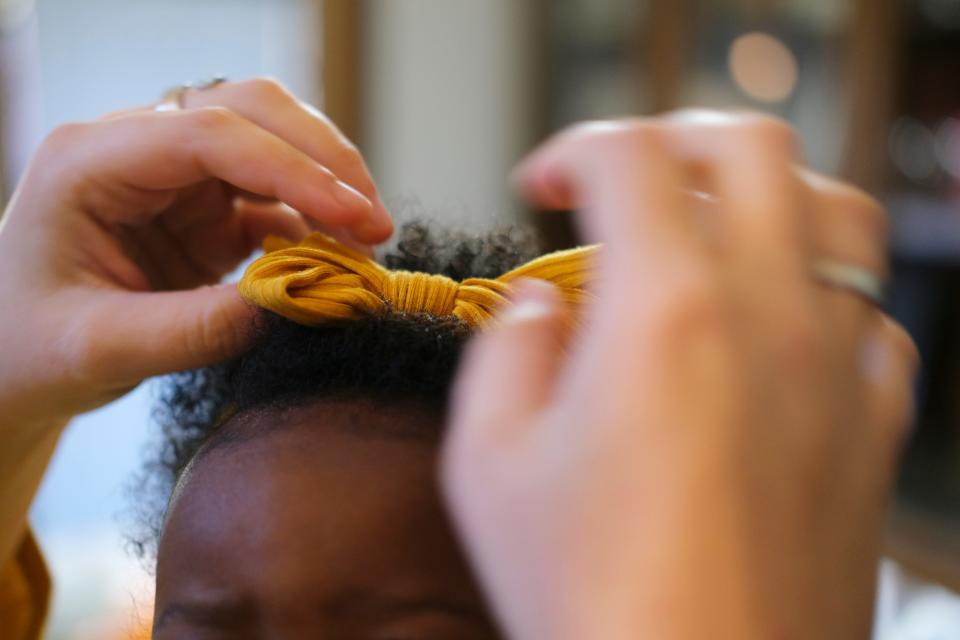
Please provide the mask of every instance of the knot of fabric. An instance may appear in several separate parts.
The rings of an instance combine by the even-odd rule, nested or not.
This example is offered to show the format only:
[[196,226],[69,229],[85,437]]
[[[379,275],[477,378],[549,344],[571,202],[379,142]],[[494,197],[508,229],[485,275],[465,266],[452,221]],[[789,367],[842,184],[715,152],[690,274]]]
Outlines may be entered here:
[[419,272],[397,271],[388,271],[381,287],[381,293],[384,300],[395,312],[415,314],[420,313],[437,316],[448,316],[453,314],[460,284],[448,277]]
[[497,309],[509,301],[512,282],[520,278],[539,278],[554,284],[573,311],[591,299],[590,286],[595,269],[596,245],[544,255],[496,279],[472,278],[459,283],[445,276],[414,272],[389,270],[367,257],[320,233],[313,233],[298,244],[271,235],[264,243],[265,254],[250,265],[238,285],[241,295],[251,304],[271,311],[300,324],[315,326],[334,321],[395,313],[456,317],[473,327],[481,326],[492,318]]

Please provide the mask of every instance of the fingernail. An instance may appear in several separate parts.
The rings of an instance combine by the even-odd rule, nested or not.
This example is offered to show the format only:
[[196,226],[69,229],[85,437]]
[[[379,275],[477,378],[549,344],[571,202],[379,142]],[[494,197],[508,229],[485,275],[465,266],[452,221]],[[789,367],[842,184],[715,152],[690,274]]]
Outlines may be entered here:
[[387,240],[392,234],[394,229],[392,220],[379,200],[374,199],[372,213],[361,221],[350,227],[350,235],[359,242],[365,244],[378,244]]
[[336,201],[342,206],[347,209],[354,210],[370,210],[373,206],[370,200],[354,188],[339,180],[334,183],[333,195]]
[[507,307],[501,317],[502,321],[506,323],[526,322],[540,320],[555,315],[558,309],[559,296],[556,288],[548,282],[532,278],[519,281],[515,286],[510,306]]
[[392,234],[394,227],[392,216],[391,216],[383,202],[377,197],[374,201],[374,213],[381,228]]
[[351,227],[349,231],[350,235],[358,242],[368,245],[381,243],[387,240],[393,228],[385,229],[382,223],[367,219],[360,223]]

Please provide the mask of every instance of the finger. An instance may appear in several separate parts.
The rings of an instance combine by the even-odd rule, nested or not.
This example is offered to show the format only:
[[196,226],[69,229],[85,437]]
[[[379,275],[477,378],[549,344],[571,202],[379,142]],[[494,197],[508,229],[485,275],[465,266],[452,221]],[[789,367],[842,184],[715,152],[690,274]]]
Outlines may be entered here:
[[374,222],[381,225],[388,236],[392,229],[391,219],[379,196],[374,180],[360,152],[326,115],[298,99],[280,83],[268,78],[259,78],[242,82],[225,82],[203,91],[188,91],[184,96],[184,107],[189,108],[223,105],[300,149],[328,168],[341,180],[349,184],[370,199],[379,215]]
[[[59,182],[68,186],[84,180],[97,184],[112,184],[135,188],[144,196],[152,194],[158,200],[153,209],[159,210],[170,204],[169,196],[163,201],[157,194],[183,188],[213,178],[222,180],[241,189],[279,200],[322,223],[340,227],[350,227],[356,238],[363,242],[376,242],[383,239],[382,232],[366,224],[374,214],[369,200],[351,187],[338,180],[331,171],[283,140],[226,109],[203,109],[134,115],[84,126],[62,128],[47,141],[46,153],[58,156],[57,164],[63,175]],[[144,220],[131,219],[131,209],[120,199],[108,200],[83,204],[107,224],[135,224]],[[155,213],[147,209],[141,216],[148,219]]]
[[865,192],[853,186],[806,169],[798,169],[799,175],[812,194],[810,215],[812,219],[811,239],[817,256],[848,262],[865,268],[883,278],[888,274],[887,249],[888,245],[889,223],[884,207],[875,199]]
[[918,350],[912,339],[901,325],[887,316],[878,314],[877,321],[864,342],[861,361],[861,373],[868,390],[865,427],[876,431],[866,436],[878,447],[870,449],[871,454],[876,454],[881,462],[886,461],[892,468],[905,442],[914,418],[915,401],[913,384],[920,362]]
[[314,230],[337,234],[343,243],[371,253],[369,246],[357,243],[342,229],[316,229],[317,225],[311,225],[296,211],[286,205],[249,202],[237,199],[226,215],[203,217],[194,225],[173,231],[164,218],[160,218],[147,225],[127,230],[128,235],[137,241],[133,247],[137,261],[148,274],[153,288],[163,290],[192,288],[201,284],[213,284],[238,267],[255,250],[261,247],[264,239],[269,235],[277,235],[297,243]]
[[[78,329],[75,335],[64,336],[63,343],[70,352],[76,370],[90,379],[112,383],[122,387],[151,376],[210,365],[234,357],[247,347],[252,339],[254,311],[240,297],[234,285],[219,285],[186,291],[140,293],[118,292],[99,293],[97,305],[76,305],[81,309],[88,309],[81,321],[74,324]],[[108,333],[111,340],[104,340],[103,335]]]
[[[291,144],[331,170],[338,178],[363,194],[373,203],[375,215],[371,224],[387,238],[392,232],[392,219],[381,199],[368,167],[357,149],[326,115],[298,99],[277,81],[267,78],[258,78],[240,82],[224,82],[203,90],[188,90],[183,95],[182,102],[185,109],[219,106],[226,107]],[[115,118],[155,109],[156,103],[141,107],[112,113],[104,118]]]
[[[812,252],[816,260],[824,259],[865,269],[882,281],[886,280],[889,271],[887,258],[888,222],[885,211],[881,204],[864,192],[852,186],[805,169],[799,169],[798,174],[809,192]],[[855,348],[866,323],[873,322],[878,314],[874,303],[862,296],[845,289],[823,285],[819,287],[826,302],[825,308],[836,338],[836,343]]]
[[[288,206],[281,203],[277,204],[271,204],[250,202],[238,199],[235,205],[235,211],[238,218],[238,224],[241,228],[248,252],[261,247],[264,239],[269,235],[277,235],[297,243],[311,232],[311,227],[300,213]],[[200,239],[200,245],[204,242]]]
[[229,216],[204,222],[180,231],[175,237],[177,247],[188,257],[189,261],[201,266],[205,271],[216,274],[216,279],[233,270],[255,250],[261,247],[264,239],[269,235],[277,235],[297,243],[311,232],[311,227],[298,212],[283,204],[254,203],[236,199]]
[[120,226],[114,232],[130,242],[125,242],[127,251],[148,275],[153,286],[158,289],[189,288],[217,282],[240,264],[269,232],[298,241],[309,229],[298,213],[274,200],[271,205],[259,204],[252,210],[247,209],[244,201],[233,196],[232,191],[219,181],[209,181],[179,192],[176,206],[145,224]]
[[356,241],[346,229],[326,226],[305,218],[298,212],[283,204],[274,204],[246,201],[240,198],[236,205],[244,230],[246,240],[251,250],[259,248],[268,235],[278,235],[294,242],[298,242],[312,232],[318,231],[332,237],[341,243],[370,257],[374,254],[370,245]]
[[670,139],[684,157],[698,166],[697,173],[708,182],[707,189],[716,196],[719,214],[722,218],[720,238],[725,254],[744,271],[752,273],[767,273],[784,284],[784,278],[792,276],[795,281],[808,278],[809,260],[809,221],[803,217],[805,192],[794,170],[798,157],[796,138],[787,124],[765,115],[750,113],[728,113],[699,110],[684,110],[669,115]]
[[[192,254],[186,251],[180,242],[166,230],[159,220],[155,220],[145,225],[124,229],[124,237],[132,242],[127,245],[127,251],[148,277],[152,289],[159,291],[178,289],[188,289],[204,284],[213,284],[219,281],[223,273],[207,266],[214,262],[209,254],[201,260],[196,260]],[[223,251],[230,239],[221,238],[217,249],[210,247],[213,257]],[[239,249],[235,246],[230,246],[227,250],[235,252]]]
[[700,237],[685,190],[684,170],[679,158],[672,151],[659,124],[645,120],[609,123],[594,123],[575,127],[554,137],[525,159],[514,173],[514,179],[525,196],[536,204],[548,208],[582,207],[585,211],[578,219],[589,240],[606,242],[605,260],[620,265],[615,271],[636,273],[638,263],[647,263],[646,273],[666,271],[679,259],[688,259],[700,251]]
[[518,283],[513,301],[500,317],[497,325],[473,340],[458,375],[453,398],[451,424],[457,425],[458,432],[450,434],[453,448],[469,451],[477,440],[487,441],[509,435],[531,415],[543,407],[551,394],[562,354],[563,316],[559,294],[552,285],[541,281],[527,280]]

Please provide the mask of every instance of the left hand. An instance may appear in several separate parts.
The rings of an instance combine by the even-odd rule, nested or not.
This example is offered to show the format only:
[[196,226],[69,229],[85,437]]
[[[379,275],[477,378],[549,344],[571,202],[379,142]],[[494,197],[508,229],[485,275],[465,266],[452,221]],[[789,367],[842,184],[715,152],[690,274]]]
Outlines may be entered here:
[[31,162],[6,211],[0,231],[0,354],[0,430],[30,430],[33,423],[56,423],[115,398],[149,376],[211,364],[239,353],[249,341],[252,315],[233,285],[217,285],[272,232],[296,240],[315,227],[360,246],[383,241],[392,233],[392,223],[360,154],[326,117],[301,102],[273,80],[257,79],[186,92],[184,109],[159,112],[151,105],[110,114],[95,121],[61,126],[44,141]]

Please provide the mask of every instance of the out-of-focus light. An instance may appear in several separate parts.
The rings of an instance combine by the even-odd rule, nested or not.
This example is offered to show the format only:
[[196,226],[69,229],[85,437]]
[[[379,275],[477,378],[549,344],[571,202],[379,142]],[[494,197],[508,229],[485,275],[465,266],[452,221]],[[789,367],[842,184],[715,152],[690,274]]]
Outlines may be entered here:
[[905,176],[916,182],[922,183],[930,181],[938,175],[939,163],[936,150],[937,142],[934,133],[921,122],[913,118],[901,117],[895,121],[891,128],[888,141],[889,151],[894,164]]
[[954,178],[960,178],[960,121],[955,118],[945,118],[937,128],[935,135],[935,153],[940,165],[944,171]]
[[749,96],[760,101],[773,103],[785,101],[794,91],[798,78],[798,65],[795,57],[783,42],[765,33],[751,32],[738,37],[731,46],[728,62],[731,75],[739,88]]

